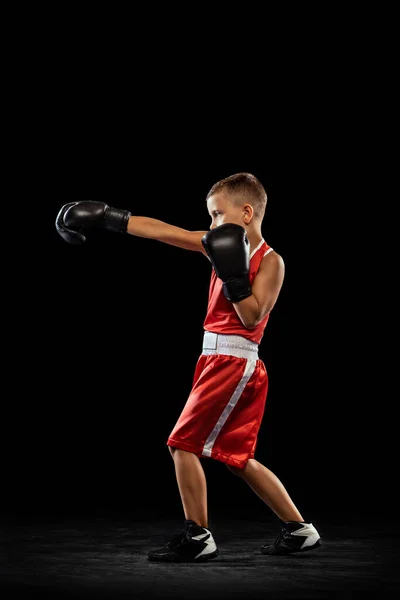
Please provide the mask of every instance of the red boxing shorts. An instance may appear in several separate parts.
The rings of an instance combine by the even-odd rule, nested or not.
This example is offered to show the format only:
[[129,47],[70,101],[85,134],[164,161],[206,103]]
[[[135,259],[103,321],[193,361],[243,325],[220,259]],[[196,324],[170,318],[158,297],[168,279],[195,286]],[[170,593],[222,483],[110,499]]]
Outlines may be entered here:
[[238,335],[222,335],[205,331],[203,349],[196,366],[192,389],[181,414],[168,438],[167,445],[194,453],[200,457],[209,457],[243,469],[249,459],[254,457],[258,433],[264,412],[268,387],[268,375],[263,361],[258,358],[258,345]]

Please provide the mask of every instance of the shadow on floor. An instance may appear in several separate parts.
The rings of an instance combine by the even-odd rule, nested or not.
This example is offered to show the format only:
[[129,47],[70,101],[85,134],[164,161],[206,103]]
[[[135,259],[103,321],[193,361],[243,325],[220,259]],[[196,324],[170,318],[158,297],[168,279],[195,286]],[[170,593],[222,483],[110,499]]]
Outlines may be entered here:
[[285,557],[265,556],[259,552],[260,545],[275,539],[279,531],[276,521],[267,522],[218,519],[209,524],[219,548],[219,556],[205,564],[166,564],[149,562],[146,557],[147,550],[162,545],[179,530],[181,523],[169,520],[138,522],[128,519],[97,518],[87,519],[50,520],[46,522],[0,523],[0,595],[2,600],[10,598],[158,598],[221,600],[226,598],[251,600],[260,599],[391,598],[400,595],[399,564],[395,565],[393,550],[396,540],[390,525],[375,530],[372,526],[314,521],[324,541],[321,547],[308,553]]

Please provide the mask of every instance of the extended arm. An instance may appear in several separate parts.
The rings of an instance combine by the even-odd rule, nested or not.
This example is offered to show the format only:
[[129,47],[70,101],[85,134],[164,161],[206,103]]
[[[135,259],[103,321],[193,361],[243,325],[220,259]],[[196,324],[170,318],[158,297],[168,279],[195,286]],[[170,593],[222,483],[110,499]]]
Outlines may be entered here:
[[190,231],[153,218],[140,216],[131,216],[128,222],[127,233],[135,236],[153,239],[188,250],[199,251],[206,254],[201,241],[206,232],[204,231]]
[[83,244],[86,240],[86,233],[91,229],[101,229],[153,239],[189,250],[206,253],[201,241],[206,231],[191,231],[171,225],[157,219],[146,217],[132,216],[129,210],[111,207],[104,202],[90,201],[79,201],[66,204],[60,210],[56,219],[56,228],[61,237],[70,244]]

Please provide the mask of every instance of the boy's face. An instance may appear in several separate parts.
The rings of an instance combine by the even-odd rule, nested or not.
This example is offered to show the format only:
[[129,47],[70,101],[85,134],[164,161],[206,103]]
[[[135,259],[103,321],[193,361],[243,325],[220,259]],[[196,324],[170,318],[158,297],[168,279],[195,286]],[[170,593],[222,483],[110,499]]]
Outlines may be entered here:
[[249,205],[239,206],[230,201],[228,196],[221,192],[217,194],[210,196],[207,201],[207,208],[212,220],[210,229],[213,229],[224,223],[233,223],[246,227],[246,212],[245,207]]

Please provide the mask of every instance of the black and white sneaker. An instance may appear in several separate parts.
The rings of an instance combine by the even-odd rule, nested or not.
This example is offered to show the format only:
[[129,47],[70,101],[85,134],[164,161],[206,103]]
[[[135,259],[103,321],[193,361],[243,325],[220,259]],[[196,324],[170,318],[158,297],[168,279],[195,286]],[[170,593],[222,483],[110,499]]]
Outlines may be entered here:
[[185,520],[185,531],[177,535],[163,547],[155,550],[147,552],[147,558],[152,561],[175,562],[202,562],[214,558],[218,555],[218,549],[210,531],[190,520]]
[[282,527],[280,534],[272,545],[265,545],[261,546],[261,553],[269,555],[284,555],[299,552],[309,551],[318,547],[323,543],[318,532],[314,526],[310,523],[292,521],[286,522],[281,521]]

